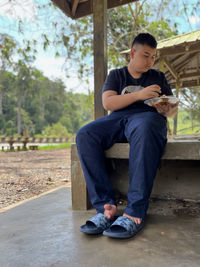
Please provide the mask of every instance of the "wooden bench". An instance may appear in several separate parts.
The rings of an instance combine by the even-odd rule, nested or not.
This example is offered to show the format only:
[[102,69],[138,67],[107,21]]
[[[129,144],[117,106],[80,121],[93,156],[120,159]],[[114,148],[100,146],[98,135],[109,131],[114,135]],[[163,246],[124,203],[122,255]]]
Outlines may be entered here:
[[[200,140],[168,140],[161,162],[161,165],[157,173],[152,194],[152,196],[164,199],[168,198],[196,200],[200,201],[200,194],[199,190],[200,186]],[[109,165],[113,167],[109,171],[109,176],[114,188],[122,191],[121,194],[126,194],[128,187],[128,170],[129,148],[129,143],[115,143],[109,150],[105,151],[105,155],[106,161],[109,161]],[[71,151],[71,171],[72,193],[72,208],[75,210],[84,210],[89,208],[90,204],[83,174],[77,152],[76,145],[74,144]]]

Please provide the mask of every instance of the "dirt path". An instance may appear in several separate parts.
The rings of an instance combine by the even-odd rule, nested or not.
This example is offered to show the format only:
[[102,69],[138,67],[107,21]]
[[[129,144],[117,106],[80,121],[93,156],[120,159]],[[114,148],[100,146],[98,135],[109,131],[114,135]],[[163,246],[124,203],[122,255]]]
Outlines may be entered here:
[[51,150],[33,151],[9,152],[0,152],[0,209],[7,206],[32,197],[40,194],[44,192],[60,186],[65,185],[70,182],[70,149],[55,149]]

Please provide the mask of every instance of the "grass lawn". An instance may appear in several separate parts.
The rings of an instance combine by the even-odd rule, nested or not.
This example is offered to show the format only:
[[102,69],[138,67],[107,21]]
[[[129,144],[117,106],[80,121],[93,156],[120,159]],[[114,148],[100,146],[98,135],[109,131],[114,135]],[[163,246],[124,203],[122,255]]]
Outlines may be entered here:
[[71,147],[71,143],[62,143],[64,144],[51,145],[51,144],[43,146],[38,146],[38,150],[54,149],[56,149],[70,148]]

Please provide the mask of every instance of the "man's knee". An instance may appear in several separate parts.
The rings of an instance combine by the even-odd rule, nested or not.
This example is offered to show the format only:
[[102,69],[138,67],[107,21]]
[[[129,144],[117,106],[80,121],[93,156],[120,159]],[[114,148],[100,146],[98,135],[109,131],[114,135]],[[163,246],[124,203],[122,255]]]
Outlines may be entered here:
[[88,129],[87,125],[79,129],[76,135],[76,143],[79,147],[79,145],[84,144],[84,143],[86,140],[88,136],[88,132],[87,127]]
[[166,119],[164,117],[157,113],[153,112],[147,112],[146,116],[144,116],[140,123],[139,122],[138,129],[141,130],[144,134],[146,133],[147,135],[149,131],[159,132],[161,130],[165,129],[166,125]]
[[166,122],[165,118],[160,115],[161,114],[147,112],[144,115],[141,119],[137,121],[137,124],[134,123],[129,125],[128,134],[128,138],[129,142],[137,137],[145,141],[145,140],[151,138],[153,135],[153,137],[157,137],[161,136],[165,138],[166,134]]

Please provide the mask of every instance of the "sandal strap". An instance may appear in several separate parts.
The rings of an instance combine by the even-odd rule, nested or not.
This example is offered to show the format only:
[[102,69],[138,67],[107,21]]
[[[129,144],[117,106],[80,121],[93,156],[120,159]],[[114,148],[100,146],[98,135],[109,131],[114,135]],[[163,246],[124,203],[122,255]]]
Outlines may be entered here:
[[86,221],[86,225],[88,221],[89,222],[95,223],[93,224],[97,227],[108,228],[110,225],[111,224],[109,219],[103,214],[101,213],[99,213],[90,219]]
[[131,219],[127,217],[123,216],[120,216],[120,218],[119,216],[111,226],[110,228],[112,228],[114,226],[119,226],[123,228],[131,234],[135,232],[136,230],[137,232],[137,226],[135,222]]

